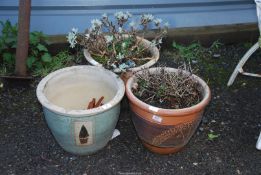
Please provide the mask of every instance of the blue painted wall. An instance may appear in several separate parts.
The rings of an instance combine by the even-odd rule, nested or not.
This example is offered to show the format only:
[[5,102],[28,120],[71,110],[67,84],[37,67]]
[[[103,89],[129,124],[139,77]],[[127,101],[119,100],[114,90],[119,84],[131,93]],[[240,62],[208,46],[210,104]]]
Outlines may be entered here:
[[[118,11],[128,11],[132,13],[136,16],[142,13],[151,13],[156,16],[168,21],[171,28],[195,27],[202,26],[224,25],[231,24],[253,23],[257,22],[256,12],[254,0],[156,0],[148,0],[144,1],[140,0],[32,0],[31,23],[31,30],[35,30],[42,31],[47,34],[65,34],[73,27],[77,27],[83,32],[90,24],[90,19],[97,18],[104,13],[111,15]],[[18,0],[0,0],[0,20],[11,20],[14,24],[18,19]]]

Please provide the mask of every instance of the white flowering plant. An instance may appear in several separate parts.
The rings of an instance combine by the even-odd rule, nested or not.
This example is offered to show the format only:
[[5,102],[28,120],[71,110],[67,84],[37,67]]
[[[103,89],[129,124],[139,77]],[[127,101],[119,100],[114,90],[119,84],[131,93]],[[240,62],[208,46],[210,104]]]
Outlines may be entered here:
[[96,61],[100,63],[106,68],[111,70],[118,69],[125,71],[130,68],[136,67],[145,63],[149,60],[151,56],[148,48],[143,45],[141,38],[143,38],[149,27],[153,27],[156,32],[154,39],[151,41],[151,45],[155,46],[159,48],[163,38],[166,36],[169,23],[162,23],[162,19],[156,18],[150,14],[144,14],[140,16],[139,21],[132,21],[128,23],[131,17],[132,19],[132,14],[128,12],[118,12],[114,14],[115,20],[110,20],[106,13],[102,15],[101,19],[95,19],[91,21],[91,27],[84,32],[86,33],[78,33],[78,29],[74,28],[69,33],[66,40],[70,43],[70,47],[73,48],[78,44],[87,50],[90,54]]

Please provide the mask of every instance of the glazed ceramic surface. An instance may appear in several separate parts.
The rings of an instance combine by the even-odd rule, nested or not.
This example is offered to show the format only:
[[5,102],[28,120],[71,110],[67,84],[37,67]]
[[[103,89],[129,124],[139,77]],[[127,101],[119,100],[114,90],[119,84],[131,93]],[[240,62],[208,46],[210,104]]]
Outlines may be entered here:
[[[82,155],[91,154],[103,148],[109,141],[112,135],[116,125],[120,111],[120,102],[124,95],[124,83],[117,75],[103,68],[91,66],[74,66],[55,71],[42,79],[37,88],[37,96],[39,101],[42,105],[46,121],[52,133],[56,140],[62,148],[69,152]],[[96,108],[86,110],[88,103],[94,98],[99,99],[102,95],[104,98],[103,105]]]

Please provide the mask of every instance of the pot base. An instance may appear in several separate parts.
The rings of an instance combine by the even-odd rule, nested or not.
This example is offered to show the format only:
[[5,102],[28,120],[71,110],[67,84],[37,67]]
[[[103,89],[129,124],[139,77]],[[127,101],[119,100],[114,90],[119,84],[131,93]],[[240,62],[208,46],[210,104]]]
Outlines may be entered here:
[[184,148],[184,146],[180,147],[159,147],[149,144],[144,141],[142,141],[143,145],[152,152],[154,153],[161,154],[169,154],[176,153],[180,151]]

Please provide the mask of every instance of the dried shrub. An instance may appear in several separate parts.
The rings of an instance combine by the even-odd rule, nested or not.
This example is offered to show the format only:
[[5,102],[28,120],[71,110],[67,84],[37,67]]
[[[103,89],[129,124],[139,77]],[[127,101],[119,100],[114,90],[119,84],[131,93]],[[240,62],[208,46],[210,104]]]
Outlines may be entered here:
[[180,67],[177,73],[171,72],[167,72],[165,67],[158,67],[155,72],[152,73],[149,69],[144,70],[141,74],[137,74],[137,81],[133,84],[132,90],[135,96],[144,102],[151,105],[167,109],[179,109],[183,108],[190,107],[200,102],[201,98],[201,95],[198,82],[194,79],[191,72],[188,74],[184,73]]

